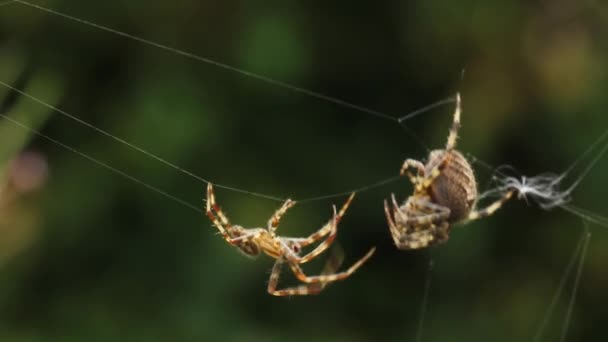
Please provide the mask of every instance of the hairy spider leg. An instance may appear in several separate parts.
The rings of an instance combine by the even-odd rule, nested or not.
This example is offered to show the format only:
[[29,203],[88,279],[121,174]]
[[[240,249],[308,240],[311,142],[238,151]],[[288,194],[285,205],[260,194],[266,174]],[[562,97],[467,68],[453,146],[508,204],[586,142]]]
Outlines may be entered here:
[[[220,208],[216,203],[212,184],[208,183],[207,189],[207,193],[206,214],[218,229],[224,239],[233,245],[232,238],[227,232],[225,227],[230,227],[229,221],[223,213]],[[214,210],[217,215],[217,218],[213,213]]]
[[268,284],[267,290],[269,294],[276,296],[282,296],[305,295],[315,295],[320,293],[324,288],[325,284],[321,283],[300,285],[277,290],[277,287],[280,276],[282,266],[285,260],[279,257],[275,263],[272,269]]
[[372,247],[365,255],[352,265],[346,270],[342,272],[332,274],[312,276],[307,276],[303,271],[301,267],[297,263],[287,260],[290,267],[297,279],[305,283],[326,283],[333,282],[345,279],[352,275],[355,271],[359,268],[373,255],[375,251],[375,247]]
[[[279,280],[281,268],[285,260],[284,258],[279,258],[273,267],[268,284],[268,293],[277,296],[306,295],[315,295],[320,293],[325,288],[328,283],[318,283],[308,284],[277,290],[276,288]],[[326,263],[321,274],[331,274],[336,272],[342,264],[343,260],[343,253],[332,253]]]
[[333,206],[334,213],[332,218],[319,230],[303,240],[296,241],[300,247],[309,245],[317,241],[327,235],[327,238],[314,249],[306,255],[299,257],[292,255],[289,257],[290,261],[296,262],[302,264],[311,260],[329,248],[334,241],[337,235],[337,226],[340,221],[349,207],[356,193],[351,193],[351,194],[340,210],[340,211],[336,213],[336,207]]
[[[301,245],[304,246],[310,245],[319,239],[319,236],[323,236],[330,232],[332,228],[331,224],[333,221],[333,217],[327,224],[316,232],[312,234],[308,237],[303,239],[306,241],[300,241]],[[355,192],[351,193],[346,201],[336,215],[335,205],[334,208],[335,223],[336,225],[340,222],[346,211],[350,206],[356,194]]]
[[[433,231],[441,233],[440,236],[447,236],[447,231],[448,225],[441,225],[437,228],[436,224],[447,220],[450,214],[450,210],[446,208],[423,199],[413,198],[408,201],[403,209],[397,204],[394,194],[391,195],[392,199],[393,209],[392,214],[386,199],[384,203],[385,213],[393,241],[398,248],[403,246],[410,247],[412,246],[411,242],[407,240],[409,233],[414,233],[416,230],[410,231],[400,229],[395,222],[394,215],[400,215],[402,222],[406,222],[406,226],[419,227],[430,227]],[[412,212],[412,208],[430,209],[432,212],[424,215],[414,216],[408,216],[407,214]]]
[[400,235],[401,237],[401,232],[394,221],[393,216],[390,212],[389,205],[388,207],[388,203],[385,199],[384,204],[384,208],[387,221],[389,225],[389,228],[391,232],[391,235],[396,245],[397,243],[398,245],[399,239]]
[[[289,209],[294,206],[296,202],[291,200],[292,199],[287,199],[281,207],[273,214],[269,220],[267,225],[267,229],[258,228],[246,229],[247,233],[234,238],[228,240],[230,243],[235,244],[247,241],[255,240],[259,239],[262,235],[268,235],[270,239],[275,239],[274,232],[278,226],[282,217],[287,211]],[[271,250],[268,248],[264,248],[262,245],[262,248],[266,250]]]
[[461,100],[459,92],[456,96],[456,106],[455,111],[453,115],[453,122],[449,132],[445,150],[444,151],[442,160],[436,164],[430,172],[430,174],[426,175],[423,184],[422,182],[421,190],[425,190],[430,187],[436,178],[441,174],[440,170],[445,164],[447,162],[451,152],[455,149],[458,137],[458,133],[461,126]]
[[461,119],[461,98],[459,92],[456,95],[456,107],[455,111],[453,115],[453,121],[452,126],[449,133],[445,150],[447,153],[455,149],[458,137],[458,132],[461,126],[460,117]]
[[237,237],[229,239],[228,242],[232,244],[236,244],[244,242],[258,239],[260,237],[265,234],[269,234],[267,230],[262,228],[251,228],[249,229],[245,229],[245,233]]
[[277,210],[275,212],[269,220],[267,226],[267,230],[270,232],[274,232],[278,226],[282,217],[287,211],[289,209],[294,206],[297,202],[290,200],[292,199],[287,199],[281,207]]
[[436,204],[426,199],[413,197],[409,200],[412,207],[422,209],[414,212],[420,212],[425,214],[414,216],[406,216],[398,205],[393,194],[392,199],[395,213],[396,212],[406,221],[408,225],[413,225],[417,226],[438,223],[447,220],[450,214],[450,209],[446,207]]
[[[403,164],[399,175],[403,176],[407,173],[409,179],[411,183],[415,186],[420,185],[421,175],[424,175],[425,169],[424,164],[417,160],[413,159],[407,159]],[[409,170],[409,168],[413,168],[417,170],[417,174],[415,177]]]
[[470,213],[467,219],[467,223],[468,222],[475,220],[492,215],[499,209],[501,208],[503,204],[511,198],[515,191],[510,191],[505,193],[501,198],[489,205],[485,208],[480,210],[475,210]]
[[[352,193],[338,213],[336,213],[336,209],[334,205],[334,216],[326,225],[316,232],[312,234],[307,238],[302,239],[296,238],[284,238],[278,237],[281,241],[281,248],[288,259],[294,262],[305,263],[311,260],[326,250],[333,242],[337,234],[337,224],[342,217],[352,201],[356,193]],[[288,242],[296,243],[299,248],[309,245],[323,238],[326,234],[329,236],[318,246],[313,250],[301,258],[290,249]],[[274,231],[273,227],[277,226],[283,214],[296,203],[288,199],[281,208],[277,210],[268,223],[270,232]],[[268,233],[261,229],[255,229],[255,231],[251,230],[248,234],[241,236],[231,240],[233,243],[248,240],[253,240],[258,238],[262,235]]]
[[430,224],[428,228],[431,232],[423,241],[422,236],[418,236],[404,235],[397,240],[394,236],[393,239],[395,242],[396,247],[400,249],[418,249],[427,247],[433,244],[440,243],[446,241],[448,238],[449,223],[443,222],[438,226],[434,224]]

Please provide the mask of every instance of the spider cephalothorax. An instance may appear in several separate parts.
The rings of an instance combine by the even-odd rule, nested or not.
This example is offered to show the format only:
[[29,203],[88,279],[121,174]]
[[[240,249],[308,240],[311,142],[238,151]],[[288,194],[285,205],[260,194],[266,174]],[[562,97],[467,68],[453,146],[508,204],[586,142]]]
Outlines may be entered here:
[[[394,242],[399,249],[416,249],[423,248],[446,241],[452,224],[473,220],[493,214],[506,201],[512,196],[513,192],[507,192],[503,197],[482,210],[475,210],[477,198],[477,185],[472,167],[463,155],[455,149],[460,123],[461,108],[459,95],[457,95],[453,122],[445,149],[432,151],[429,155],[426,165],[419,161],[411,159],[406,160],[401,169],[401,175],[407,175],[414,186],[414,193],[400,206],[392,193],[392,209],[385,200],[385,213]],[[410,168],[417,170],[415,175],[410,172]]]
[[[327,283],[345,279],[351,275],[371,257],[375,250],[375,247],[345,271],[334,273],[342,262],[329,259],[322,273],[316,276],[309,276],[304,273],[300,265],[312,260],[330,247],[337,235],[337,225],[348,208],[355,194],[353,192],[339,211],[333,206],[334,213],[332,218],[319,230],[304,238],[282,237],[275,234],[281,218],[287,210],[295,205],[294,201],[287,199],[268,221],[266,228],[246,228],[236,225],[232,225],[216,203],[212,185],[209,182],[207,190],[207,200],[206,213],[228,243],[236,247],[243,253],[249,256],[257,256],[262,252],[277,260],[271,272],[268,288],[269,293],[277,296],[317,294],[322,291]],[[305,284],[295,287],[277,290],[281,267],[285,263],[290,267],[296,278]],[[325,239],[311,251],[301,256],[302,248],[313,244],[321,239]]]

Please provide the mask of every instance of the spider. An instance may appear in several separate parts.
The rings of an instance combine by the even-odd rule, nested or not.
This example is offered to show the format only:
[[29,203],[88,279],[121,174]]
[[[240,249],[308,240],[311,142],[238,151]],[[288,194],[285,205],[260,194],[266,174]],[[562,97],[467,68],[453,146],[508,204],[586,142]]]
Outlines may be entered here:
[[[334,273],[342,262],[329,259],[321,275],[309,276],[304,273],[300,265],[312,260],[330,247],[336,237],[338,224],[356,194],[352,193],[339,211],[333,206],[334,215],[322,228],[305,238],[283,237],[277,235],[276,231],[280,220],[287,210],[295,205],[295,201],[288,199],[269,219],[266,228],[246,228],[236,225],[232,225],[216,203],[212,184],[209,182],[207,189],[207,200],[206,211],[207,215],[227,242],[236,247],[247,256],[256,257],[263,252],[276,260],[272,269],[267,289],[268,293],[276,296],[311,295],[320,293],[328,283],[348,278],[372,256],[375,251],[375,246],[370,251],[346,270],[338,273]],[[288,265],[298,280],[305,283],[299,286],[282,289],[277,289],[281,269],[284,262]],[[324,238],[323,241],[307,254],[301,255],[302,249]]]
[[[456,107],[453,118],[453,123],[449,133],[445,150],[438,149],[430,152],[426,165],[419,161],[412,159],[405,160],[400,172],[402,176],[407,174],[414,187],[414,193],[402,205],[398,205],[394,194],[391,195],[392,201],[392,211],[385,199],[384,206],[386,216],[392,237],[396,246],[403,250],[419,249],[424,248],[447,241],[450,229],[453,224],[471,221],[491,215],[496,211],[513,195],[513,191],[506,192],[502,197],[482,210],[476,210],[477,195],[477,188],[475,176],[471,166],[462,154],[455,149],[460,125],[461,104],[459,93],[456,98]],[[416,176],[410,172],[410,168],[416,169]]]

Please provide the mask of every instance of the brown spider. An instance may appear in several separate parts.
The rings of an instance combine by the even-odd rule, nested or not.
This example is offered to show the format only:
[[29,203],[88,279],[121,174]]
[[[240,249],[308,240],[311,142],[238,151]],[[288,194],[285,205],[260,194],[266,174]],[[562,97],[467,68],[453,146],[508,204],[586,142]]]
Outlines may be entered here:
[[[344,272],[334,273],[342,261],[328,261],[322,274],[315,276],[309,276],[304,273],[300,265],[312,260],[330,247],[337,235],[337,225],[349,206],[355,194],[353,192],[338,213],[333,205],[334,215],[322,228],[305,238],[278,237],[275,232],[281,218],[289,208],[295,205],[295,201],[288,199],[272,216],[269,220],[266,228],[247,228],[230,224],[228,219],[216,203],[212,184],[209,183],[207,189],[207,200],[206,211],[209,218],[218,229],[225,240],[246,255],[254,257],[263,252],[276,260],[271,272],[267,290],[271,294],[277,296],[302,295],[317,294],[323,290],[327,283],[345,279],[352,274],[370,258],[375,251],[375,247]],[[287,263],[298,280],[306,284],[295,287],[277,290],[277,285],[283,263]],[[325,237],[325,239],[315,248],[307,254],[300,255],[302,248],[310,245]]]
[[[481,210],[476,210],[477,195],[477,185],[472,167],[461,153],[455,149],[460,123],[461,104],[459,93],[456,98],[456,109],[454,113],[453,122],[448,138],[446,148],[442,150],[434,150],[430,152],[426,165],[419,161],[411,159],[407,159],[402,166],[400,175],[407,174],[414,187],[414,193],[400,207],[392,193],[392,212],[386,200],[384,201],[385,212],[392,237],[396,246],[404,250],[425,248],[429,246],[447,241],[451,225],[462,222],[467,222],[491,215],[496,211],[513,195],[512,191],[505,193],[503,197]],[[416,168],[417,174],[413,175],[408,168]]]

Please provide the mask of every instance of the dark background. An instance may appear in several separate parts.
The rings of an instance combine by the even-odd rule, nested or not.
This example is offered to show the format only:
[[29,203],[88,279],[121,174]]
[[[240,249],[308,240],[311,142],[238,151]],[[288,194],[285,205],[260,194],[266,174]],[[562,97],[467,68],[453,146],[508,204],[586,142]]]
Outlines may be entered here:
[[[583,231],[583,220],[561,210],[546,212],[531,203],[512,201],[490,218],[453,229],[449,243],[427,250],[401,253],[392,245],[381,204],[394,191],[402,201],[413,190],[405,179],[359,194],[340,226],[339,242],[349,264],[375,244],[378,253],[349,280],[331,285],[318,297],[272,298],[265,290],[272,259],[264,256],[252,262],[223,242],[205,216],[102,167],[6,121],[0,121],[0,156],[9,185],[6,192],[19,195],[0,208],[0,339],[24,341],[198,340],[217,337],[223,340],[414,340],[420,318],[424,317],[423,341],[506,341],[533,340]],[[460,149],[494,165],[510,164],[527,176],[549,171],[561,173],[607,129],[608,45],[608,6],[603,1],[394,1],[390,2],[322,1],[37,1],[37,3],[83,19],[398,117],[460,91],[464,100]],[[261,193],[299,199],[347,191],[397,175],[404,158],[425,159],[428,148],[444,146],[454,106],[444,106],[405,122],[423,143],[391,121],[340,106],[12,2],[0,7],[0,79],[181,167],[214,182]],[[3,89],[4,106],[13,118],[138,179],[202,208],[205,184],[35,102]],[[608,233],[599,225],[590,225],[592,236],[577,295],[567,340],[598,340],[606,337]],[[217,189],[218,200],[233,222],[249,227],[262,226],[280,203],[248,195]],[[344,197],[299,204],[285,218],[278,232],[288,236],[306,236],[331,218],[331,204],[340,204]],[[602,159],[573,193],[575,205],[604,215],[608,162]],[[6,169],[23,150],[48,160],[46,184],[34,191],[21,191],[9,180],[33,168]],[[544,333],[545,341],[559,338],[572,288],[569,282]],[[434,262],[426,314],[420,314],[430,259]],[[475,163],[481,189],[486,190],[492,171]],[[322,261],[306,266],[312,275],[322,268]],[[281,284],[295,284],[293,277],[285,275]],[[566,184],[583,170],[579,166]]]

